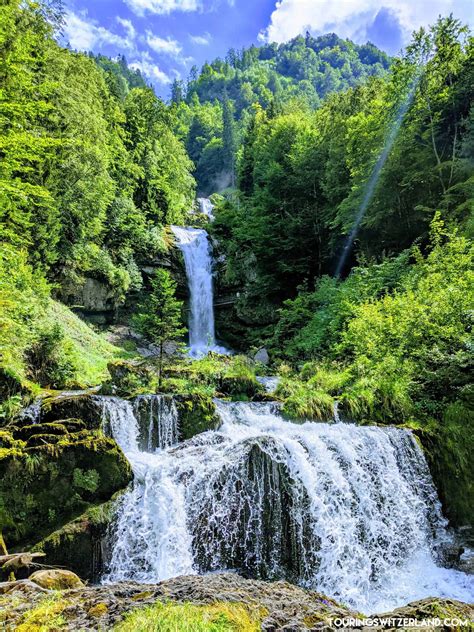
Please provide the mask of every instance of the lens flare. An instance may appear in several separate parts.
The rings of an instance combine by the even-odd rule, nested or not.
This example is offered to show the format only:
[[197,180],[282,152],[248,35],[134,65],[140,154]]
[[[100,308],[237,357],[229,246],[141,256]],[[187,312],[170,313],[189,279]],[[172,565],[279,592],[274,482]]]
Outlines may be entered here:
[[335,274],[336,278],[340,276],[350,253],[361,223],[364,217],[377,185],[382,170],[391,151],[406,114],[413,100],[413,98],[421,77],[421,73],[417,73],[411,85],[406,97],[399,106],[389,133],[386,140],[385,146],[373,168],[369,179],[366,185],[362,202],[355,219],[353,227],[345,243]]

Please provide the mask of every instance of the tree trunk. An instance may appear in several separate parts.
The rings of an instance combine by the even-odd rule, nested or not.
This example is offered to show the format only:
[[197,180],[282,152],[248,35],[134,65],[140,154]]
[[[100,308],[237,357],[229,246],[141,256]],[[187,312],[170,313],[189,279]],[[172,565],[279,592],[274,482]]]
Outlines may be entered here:
[[160,341],[160,350],[159,359],[158,384],[160,390],[161,390],[162,384],[162,376],[163,356],[163,341]]

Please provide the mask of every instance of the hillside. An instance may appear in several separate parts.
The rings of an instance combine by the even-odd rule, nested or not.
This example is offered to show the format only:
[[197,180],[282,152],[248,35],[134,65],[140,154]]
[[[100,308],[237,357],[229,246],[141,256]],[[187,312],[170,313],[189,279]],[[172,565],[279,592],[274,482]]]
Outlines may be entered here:
[[172,102],[176,104],[181,125],[179,131],[196,166],[196,177],[200,193],[208,194],[234,184],[235,154],[239,148],[244,130],[257,105],[272,114],[299,108],[313,110],[319,107],[323,99],[331,93],[345,90],[363,83],[371,77],[382,77],[387,73],[391,60],[386,54],[370,43],[360,46],[331,34],[315,38],[308,34],[304,37],[297,37],[285,44],[270,44],[260,47],[252,47],[238,51],[230,49],[225,59],[218,59],[206,64],[199,70],[194,66],[186,84],[175,79],[171,94]]

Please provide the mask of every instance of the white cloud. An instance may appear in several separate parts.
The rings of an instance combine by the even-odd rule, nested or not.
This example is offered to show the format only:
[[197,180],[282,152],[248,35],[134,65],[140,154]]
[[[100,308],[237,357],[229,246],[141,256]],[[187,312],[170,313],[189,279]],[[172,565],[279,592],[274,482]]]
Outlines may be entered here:
[[172,12],[177,11],[188,12],[195,11],[201,8],[201,4],[200,0],[125,0],[125,2],[136,15],[143,16],[148,12],[154,14],[169,14]]
[[259,38],[266,41],[284,42],[308,30],[314,33],[336,32],[339,36],[352,38],[358,41],[365,41],[366,29],[373,21],[379,10],[383,8],[389,9],[398,19],[405,38],[408,39],[412,31],[423,25],[425,26],[435,21],[439,15],[446,15],[451,12],[461,20],[472,22],[472,9],[471,0],[348,0],[341,1],[331,0],[280,0],[272,14],[267,28],[261,32]]
[[189,37],[192,43],[199,45],[209,45],[210,42],[212,38],[210,34],[209,33],[205,33],[202,35],[194,35],[196,36],[190,35]]
[[64,27],[64,34],[65,38],[70,44],[73,49],[82,50],[91,50],[101,45],[107,44],[130,50],[134,48],[134,38],[136,34],[128,32],[126,36],[120,36],[99,25],[93,20],[88,19],[85,12],[78,14],[69,11],[66,16],[66,23]]
[[116,20],[125,30],[129,38],[129,39],[134,40],[136,37],[136,30],[133,24],[130,20],[121,18],[122,17],[117,17]]
[[182,47],[177,40],[175,40],[169,37],[165,39],[155,35],[150,31],[146,31],[146,41],[148,45],[151,49],[157,53],[167,54],[173,57],[179,57],[182,51]]
[[171,83],[170,77],[163,71],[159,67],[154,61],[149,53],[143,52],[139,60],[136,60],[129,64],[129,67],[133,69],[138,69],[149,79],[153,82],[156,82],[165,85]]

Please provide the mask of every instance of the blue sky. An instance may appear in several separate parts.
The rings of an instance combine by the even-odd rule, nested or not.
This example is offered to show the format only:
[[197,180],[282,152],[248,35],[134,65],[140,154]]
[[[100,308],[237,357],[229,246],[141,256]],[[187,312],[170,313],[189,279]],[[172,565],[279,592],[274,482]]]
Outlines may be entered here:
[[268,41],[284,42],[307,30],[316,35],[331,31],[360,43],[371,41],[391,54],[396,54],[407,42],[413,30],[431,23],[439,16],[453,12],[455,16],[472,26],[474,22],[473,0],[278,0],[154,0],[64,0],[67,11],[64,39],[75,50],[90,50],[113,57],[120,53],[125,55],[131,65],[140,69],[162,97],[168,97],[171,81],[176,77],[185,79],[194,63],[199,67],[218,56],[224,57],[229,47],[239,48]]

